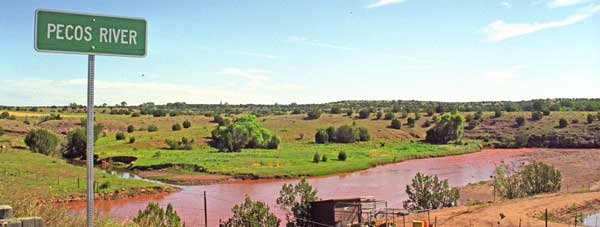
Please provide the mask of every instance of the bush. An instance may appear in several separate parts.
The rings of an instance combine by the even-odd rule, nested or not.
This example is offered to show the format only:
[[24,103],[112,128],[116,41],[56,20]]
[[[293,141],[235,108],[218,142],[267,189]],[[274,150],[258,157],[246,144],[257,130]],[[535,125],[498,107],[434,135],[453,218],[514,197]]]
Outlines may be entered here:
[[367,119],[370,115],[370,113],[368,109],[361,109],[359,112],[359,118],[362,119]]
[[517,124],[517,126],[523,126],[525,123],[525,118],[522,116],[520,116],[515,119],[515,120]]
[[100,190],[104,190],[110,188],[110,181],[104,181],[106,182],[102,182],[98,187]]
[[177,123],[176,123],[172,125],[172,131],[180,131],[182,128],[181,124]]
[[378,120],[382,118],[383,117],[383,113],[381,112],[377,112],[376,115],[376,119]]
[[352,143],[356,141],[358,137],[358,134],[355,129],[351,126],[347,125],[343,125],[336,130],[336,138],[335,142],[342,143]]
[[415,112],[415,120],[419,120],[421,118],[421,114],[419,112]]
[[411,185],[407,185],[405,191],[409,198],[403,202],[404,208],[409,210],[432,209],[436,209],[455,206],[460,196],[458,189],[449,187],[448,180],[441,180],[435,175],[432,176],[419,173],[412,179]]
[[134,136],[131,136],[129,139],[129,143],[131,144],[135,143],[136,139]]
[[135,129],[133,125],[129,125],[127,128],[127,132],[130,133],[134,132]]
[[311,120],[319,119],[321,115],[321,111],[320,110],[315,108],[316,109],[313,109],[308,112],[307,111],[307,115],[306,119]]
[[566,128],[568,125],[569,124],[567,120],[563,118],[562,117],[559,121],[559,128]]
[[359,141],[368,141],[372,138],[371,137],[370,133],[369,133],[367,128],[363,127],[359,127],[358,130]]
[[549,111],[551,110],[545,109],[547,110],[543,110],[542,114],[543,112],[543,116],[549,116],[551,112]]
[[147,127],[147,131],[149,132],[153,132],[158,131],[158,127],[155,125],[150,125]]
[[324,154],[321,159],[322,162],[327,162],[328,159],[326,155]]
[[233,215],[227,220],[225,222],[221,227],[234,227],[257,226],[280,226],[280,221],[275,214],[270,211],[269,206],[262,202],[258,201],[252,201],[249,196],[246,195],[243,203],[234,206],[231,210]]
[[293,115],[297,115],[302,113],[303,112],[299,109],[295,109],[290,113]]
[[387,112],[384,117],[385,120],[391,120],[395,118],[395,117],[394,113],[391,112]]
[[481,119],[483,114],[482,115],[482,111],[477,111],[474,115],[474,120],[479,120]]
[[340,114],[341,112],[341,108],[339,107],[332,107],[330,111],[331,114]]
[[227,126],[218,126],[211,132],[212,136],[211,146],[217,148],[221,151],[239,152],[243,148],[262,148],[275,149],[279,146],[280,139],[269,130],[258,124],[254,115],[246,115],[237,119],[231,124]]
[[[87,139],[87,135],[86,128],[77,128],[73,129],[67,133],[67,138],[66,145],[64,145],[62,149],[63,157],[70,159],[77,158],[86,159]],[[100,124],[96,124],[94,128],[94,141],[97,141],[101,132],[102,132],[103,126]]]
[[410,128],[414,128],[416,120],[410,117],[407,119],[407,123]]
[[498,188],[498,192],[503,196],[510,199],[526,196],[530,196],[542,193],[558,192],[561,187],[562,177],[561,172],[552,166],[539,162],[535,162],[525,165],[521,170],[517,171],[514,167],[503,164],[496,168],[495,177],[494,176]]
[[24,141],[31,151],[47,155],[55,155],[56,148],[59,142],[59,137],[53,133],[47,130],[43,129],[33,129],[26,135]]
[[496,118],[500,118],[502,115],[502,111],[500,110],[496,110],[494,116]]
[[391,123],[390,127],[394,129],[400,129],[402,125],[401,121],[398,119],[393,119],[391,122]]
[[541,112],[537,111],[533,111],[535,112],[532,112],[531,118],[533,121],[537,121],[542,119],[542,115],[543,116]]
[[592,124],[594,120],[594,116],[592,114],[588,114],[587,117],[587,122],[588,124]]
[[131,117],[140,117],[140,113],[136,112],[135,112],[131,114]]
[[133,221],[140,226],[170,227],[177,227],[186,226],[182,222],[176,211],[175,211],[170,203],[167,206],[166,210],[163,210],[157,203],[151,202],[147,206],[143,211],[139,209],[137,217],[135,217]]
[[[354,112],[352,111],[354,110],[351,109],[347,110],[346,115],[350,117],[352,116]],[[600,113],[599,115],[599,120],[600,118]]]
[[347,156],[345,151],[340,151],[338,155],[338,160],[341,161],[345,161],[347,160]]
[[186,128],[186,129],[191,127],[191,122],[190,121],[186,119],[182,124],[183,127]]
[[318,144],[324,144],[329,142],[329,136],[326,130],[320,129],[320,131],[319,129],[315,135],[315,142]]
[[313,163],[319,163],[320,159],[320,156],[317,151],[313,156]]
[[401,118],[403,119],[408,117],[408,112],[406,111],[402,111],[401,114]]
[[125,138],[125,134],[122,132],[117,132],[115,136],[116,140],[124,140]]
[[436,125],[436,126],[428,130],[425,141],[436,144],[446,144],[452,141],[458,142],[462,139],[463,127],[465,119],[459,114],[444,114]]
[[2,112],[0,115],[0,119],[8,119],[10,117],[10,113],[5,111],[6,112]]
[[337,137],[336,138],[337,134],[337,129],[333,126],[331,126],[326,129],[326,130],[328,137],[328,141],[331,142],[335,142]]
[[185,137],[181,137],[183,138],[179,141],[171,139],[166,139],[165,142],[167,145],[169,150],[191,150],[193,147],[194,140],[193,139],[189,139]]

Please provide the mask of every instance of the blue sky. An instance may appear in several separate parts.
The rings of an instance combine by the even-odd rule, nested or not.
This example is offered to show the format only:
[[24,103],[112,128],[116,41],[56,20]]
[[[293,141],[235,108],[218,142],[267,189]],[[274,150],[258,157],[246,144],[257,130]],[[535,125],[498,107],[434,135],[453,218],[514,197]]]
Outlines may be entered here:
[[148,22],[148,54],[146,58],[133,58],[98,56],[96,62],[96,103],[116,104],[124,100],[133,105],[149,101],[160,103],[183,101],[189,103],[316,103],[354,99],[368,100],[397,99],[453,101],[506,100],[564,97],[599,98],[600,77],[600,0],[504,0],[495,1],[397,0],[261,1],[216,1],[25,1],[3,2],[0,11],[0,105],[59,105],[71,102],[85,103],[87,58],[83,55],[40,53],[33,49],[34,11],[39,8],[146,18]]

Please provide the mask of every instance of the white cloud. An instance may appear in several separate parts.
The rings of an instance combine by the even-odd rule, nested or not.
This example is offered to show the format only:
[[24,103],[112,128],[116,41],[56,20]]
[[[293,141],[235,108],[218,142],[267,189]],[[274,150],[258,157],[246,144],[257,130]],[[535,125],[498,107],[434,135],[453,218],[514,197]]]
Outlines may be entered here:
[[407,1],[405,0],[378,0],[377,2],[370,4],[365,7],[370,8],[375,8],[389,5],[394,4],[396,4],[401,3]]
[[503,1],[500,3],[503,7],[507,8],[511,8],[512,7],[512,3],[511,3],[507,1]]
[[491,41],[499,41],[532,33],[546,29],[560,27],[570,25],[587,19],[593,15],[590,13],[584,13],[580,14],[575,14],[570,16],[563,20],[559,21],[546,22],[524,23],[507,23],[502,20],[497,20],[489,24],[483,28],[483,32],[487,35],[487,39]]
[[584,3],[590,2],[592,0],[553,0],[547,3],[547,5],[548,7],[553,8],[562,7],[571,6]]
[[353,48],[345,46],[334,44],[329,43],[321,42],[317,40],[312,40],[305,37],[295,36],[289,36],[288,38],[288,42],[296,43],[300,43],[313,46],[326,48],[342,50],[353,50]]

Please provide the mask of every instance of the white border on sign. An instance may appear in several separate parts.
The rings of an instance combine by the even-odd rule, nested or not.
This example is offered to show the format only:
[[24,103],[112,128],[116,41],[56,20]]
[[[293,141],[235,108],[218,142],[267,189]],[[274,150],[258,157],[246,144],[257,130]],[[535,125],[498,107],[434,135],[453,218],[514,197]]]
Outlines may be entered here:
[[[35,13],[34,24],[34,49],[38,52],[62,53],[69,54],[73,54],[96,55],[108,56],[129,57],[133,57],[142,58],[146,57],[148,52],[147,47],[148,43],[147,42],[147,30],[148,28],[146,19],[137,17],[133,17],[117,16],[102,14],[97,14],[74,12],[64,11],[58,10],[40,9],[36,9]],[[134,55],[118,54],[100,53],[90,52],[70,51],[48,50],[44,50],[38,49],[37,44],[37,29],[38,13],[41,11],[52,12],[74,14],[92,16],[109,17],[127,19],[131,19],[140,20],[144,21],[145,28],[144,30],[145,34],[144,49],[144,55]]]

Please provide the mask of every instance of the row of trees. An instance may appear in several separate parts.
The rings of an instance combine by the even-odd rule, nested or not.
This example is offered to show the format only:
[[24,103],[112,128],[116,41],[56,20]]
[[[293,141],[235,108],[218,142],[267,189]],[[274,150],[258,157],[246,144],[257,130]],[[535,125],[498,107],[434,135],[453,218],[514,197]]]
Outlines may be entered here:
[[368,141],[372,138],[370,134],[366,127],[358,127],[354,125],[343,125],[338,128],[331,126],[326,129],[321,129],[316,132],[315,137],[315,142],[319,144],[330,143],[351,143],[359,141]]

